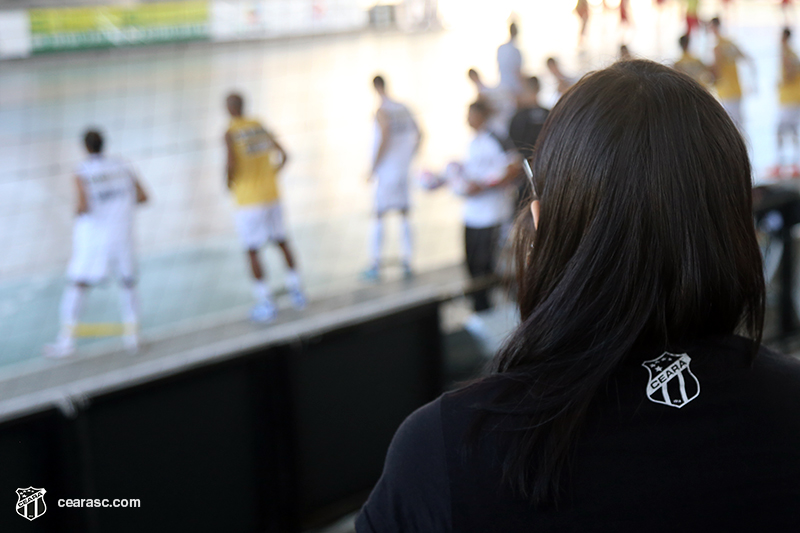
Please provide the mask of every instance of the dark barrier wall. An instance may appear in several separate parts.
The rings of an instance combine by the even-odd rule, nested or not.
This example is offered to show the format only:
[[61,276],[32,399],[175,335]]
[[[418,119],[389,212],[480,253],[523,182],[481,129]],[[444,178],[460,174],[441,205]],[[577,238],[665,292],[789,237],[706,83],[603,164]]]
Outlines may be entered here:
[[[0,532],[66,531],[95,532],[224,531],[228,532],[293,531],[323,522],[358,507],[380,475],[384,456],[392,435],[405,416],[441,393],[441,354],[437,304],[426,305],[287,345],[266,347],[227,361],[91,399],[69,419],[56,409],[0,425]],[[15,514],[16,489],[30,486],[46,489],[47,513],[31,522]],[[59,498],[140,498],[139,509],[57,508]]]

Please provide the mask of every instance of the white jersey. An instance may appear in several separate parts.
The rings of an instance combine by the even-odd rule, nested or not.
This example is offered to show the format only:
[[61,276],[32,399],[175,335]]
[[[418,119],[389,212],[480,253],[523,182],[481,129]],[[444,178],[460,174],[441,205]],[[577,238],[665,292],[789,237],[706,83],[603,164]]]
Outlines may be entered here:
[[81,182],[88,201],[88,211],[83,217],[99,230],[106,228],[117,230],[129,229],[132,225],[134,208],[136,204],[135,174],[129,165],[119,158],[99,156],[95,155],[83,162],[77,170],[77,175]]
[[500,76],[500,86],[514,94],[518,94],[522,92],[522,85],[519,77],[522,65],[522,56],[520,51],[516,46],[512,40],[498,47],[497,55],[497,59]]
[[[407,209],[409,204],[408,179],[409,168],[415,152],[419,138],[419,131],[416,123],[408,108],[401,103],[385,98],[378,110],[388,119],[389,141],[383,155],[375,168],[376,186],[376,208],[379,213],[389,209]],[[382,132],[376,118],[375,127],[375,140],[373,150],[373,160],[376,156],[382,140]]]
[[136,199],[135,174],[129,165],[121,159],[94,155],[81,164],[76,172],[86,195],[88,211],[77,218],[73,233],[73,252],[68,274],[73,280],[94,283],[106,278],[109,268],[113,267],[122,279],[132,279],[135,275],[133,244],[133,218]]

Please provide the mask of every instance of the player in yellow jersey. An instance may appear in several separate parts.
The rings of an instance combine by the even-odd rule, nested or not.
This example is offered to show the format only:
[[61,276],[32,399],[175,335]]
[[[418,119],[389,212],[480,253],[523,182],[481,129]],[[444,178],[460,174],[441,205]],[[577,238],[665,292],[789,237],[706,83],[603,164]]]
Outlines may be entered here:
[[735,43],[721,34],[721,20],[716,16],[710,22],[711,29],[717,39],[717,43],[714,49],[715,61],[712,68],[715,78],[715,87],[721,103],[739,128],[742,123],[741,102],[742,92],[737,64],[738,60],[747,60],[755,73],[755,67],[751,58],[742,52]]
[[305,298],[302,291],[293,256],[287,242],[278,190],[277,175],[287,162],[287,153],[272,135],[258,121],[243,116],[244,101],[241,95],[234,93],[227,96],[226,103],[231,119],[225,138],[227,149],[227,186],[233,192],[237,206],[236,226],[240,239],[246,248],[254,281],[254,292],[257,302],[251,313],[251,320],[263,323],[272,322],[278,313],[269,288],[264,279],[264,272],[259,257],[259,249],[270,241],[277,243],[284,255],[288,269],[286,276],[286,284],[293,307],[305,308]]
[[769,176],[775,178],[783,177],[785,164],[783,145],[786,136],[790,136],[794,147],[794,159],[789,171],[792,177],[800,177],[800,167],[797,162],[800,157],[800,139],[798,135],[798,126],[800,122],[800,60],[790,45],[791,31],[788,27],[782,31],[781,46],[781,68],[782,72],[779,89],[780,115],[777,132],[777,150],[778,160],[776,164]]
[[675,69],[686,74],[708,89],[712,84],[714,78],[710,68],[699,59],[689,52],[690,37],[688,33],[679,38],[679,45],[682,50],[682,56],[674,65]]

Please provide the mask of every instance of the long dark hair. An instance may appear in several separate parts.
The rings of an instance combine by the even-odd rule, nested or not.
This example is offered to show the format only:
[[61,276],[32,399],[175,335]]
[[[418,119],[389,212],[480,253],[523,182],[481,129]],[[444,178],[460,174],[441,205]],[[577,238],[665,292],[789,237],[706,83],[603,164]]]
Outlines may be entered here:
[[747,334],[760,344],[763,326],[765,285],[752,216],[751,169],[745,144],[734,123],[710,94],[689,77],[654,62],[633,59],[586,76],[563,96],[549,115],[539,139],[532,166],[541,209],[537,229],[533,228],[530,213],[522,213],[516,227],[517,292],[522,323],[493,360],[488,380],[499,380],[501,393],[484,409],[478,425],[484,430],[493,414],[520,421],[506,436],[508,445],[503,465],[504,480],[536,504],[556,502],[565,465],[596,392],[622,360],[648,347],[667,348],[713,335]]

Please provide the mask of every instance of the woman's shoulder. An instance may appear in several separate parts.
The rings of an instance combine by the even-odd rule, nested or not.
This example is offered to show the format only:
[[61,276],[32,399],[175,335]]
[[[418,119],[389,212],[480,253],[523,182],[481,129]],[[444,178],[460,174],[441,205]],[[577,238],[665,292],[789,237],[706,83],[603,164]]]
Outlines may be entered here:
[[450,490],[441,424],[441,397],[419,408],[406,418],[397,431],[389,447],[382,475],[369,497],[356,521],[357,533],[390,532],[412,532],[451,531],[450,500]]

